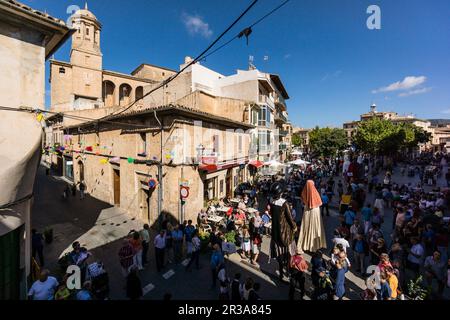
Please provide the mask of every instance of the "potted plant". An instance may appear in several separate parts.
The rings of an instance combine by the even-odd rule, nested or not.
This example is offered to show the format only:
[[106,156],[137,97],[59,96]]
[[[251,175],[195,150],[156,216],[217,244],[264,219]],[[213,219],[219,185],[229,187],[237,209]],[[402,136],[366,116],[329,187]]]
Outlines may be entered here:
[[228,255],[236,252],[236,233],[235,231],[231,231],[224,234],[224,243],[225,249],[223,249],[225,254],[228,256]]
[[425,289],[422,284],[423,280],[422,276],[420,276],[415,280],[410,280],[407,285],[408,293],[409,297],[413,300],[425,300],[429,295],[429,290]]
[[46,228],[43,233],[44,238],[46,243],[48,244],[52,243],[53,239],[53,229],[51,228]]
[[227,242],[231,243],[236,244],[236,235],[235,231],[231,231],[225,234],[225,242]]

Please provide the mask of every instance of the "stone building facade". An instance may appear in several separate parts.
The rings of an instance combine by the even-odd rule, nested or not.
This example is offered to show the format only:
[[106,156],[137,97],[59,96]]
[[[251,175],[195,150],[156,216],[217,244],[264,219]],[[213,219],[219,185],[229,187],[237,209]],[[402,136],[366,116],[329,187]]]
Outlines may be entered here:
[[[217,116],[198,110],[181,106],[168,105],[163,107],[149,108],[120,115],[109,117],[106,122],[90,122],[64,128],[67,139],[66,150],[74,156],[74,182],[84,181],[88,193],[94,197],[106,202],[140,214],[141,220],[157,226],[161,219],[168,216],[179,221],[196,218],[199,211],[209,200],[222,198],[228,195],[232,196],[237,184],[246,180],[246,165],[248,161],[249,135],[244,132],[252,127],[241,122]],[[188,187],[190,196],[182,202],[180,196],[180,187]],[[158,190],[162,190],[162,198],[159,203]]]
[[100,35],[102,26],[93,13],[86,8],[79,10],[72,16],[71,20],[74,27],[77,31],[72,35],[72,45],[70,55],[70,62],[51,60],[50,65],[51,99],[51,111],[57,112],[79,110],[88,110],[106,107],[125,106],[137,100],[137,105],[141,106],[143,101],[141,99],[144,93],[144,87],[157,83],[173,75],[176,71],[143,63],[130,74],[125,74],[103,69],[103,55],[101,49]]
[[[239,71],[236,75],[224,76],[197,63],[192,65],[168,84],[162,87],[161,82],[176,74],[175,70],[144,63],[140,65],[128,75],[116,72],[103,70],[100,40],[101,24],[93,14],[86,8],[76,12],[72,20],[78,31],[73,35],[70,62],[51,60],[51,111],[57,113],[47,118],[47,162],[52,165],[71,182],[78,183],[84,181],[90,194],[99,199],[132,212],[141,212],[142,219],[154,224],[157,218],[156,213],[162,210],[177,219],[193,218],[208,201],[234,195],[234,191],[239,183],[247,181],[256,171],[249,161],[255,159],[268,160],[279,156],[278,145],[288,143],[289,130],[285,100],[289,97],[278,75],[262,73],[257,70]],[[108,127],[105,118],[114,122],[133,121],[135,128]],[[179,194],[180,186],[190,187],[190,195],[182,208]],[[162,135],[154,117],[154,110],[166,125],[172,126],[171,118],[177,126],[164,129]],[[175,144],[166,140],[175,136],[186,138],[193,135],[196,139]],[[89,127],[91,119],[101,119],[101,129],[98,134]],[[115,157],[106,157],[100,164],[99,159],[104,147]],[[198,119],[202,120],[204,134],[198,133],[198,125],[194,124]],[[152,178],[160,184],[153,189],[147,186]],[[117,118],[114,114],[128,106],[132,106]],[[284,129],[284,137],[276,136],[276,128]],[[186,57],[180,71],[193,59]],[[156,195],[160,187],[163,191],[161,202]],[[179,134],[179,123],[183,124],[184,135]],[[89,134],[79,134],[86,128],[90,128]],[[119,156],[118,164],[108,160]],[[140,152],[136,146],[141,146],[147,153]],[[90,146],[94,151],[86,151],[85,146]],[[197,142],[205,134],[211,136]],[[128,157],[138,160],[128,163]],[[163,170],[164,174],[160,178],[158,170]],[[162,158],[161,169],[157,165]],[[276,151],[271,152],[271,145]],[[186,160],[187,151],[190,159]]]

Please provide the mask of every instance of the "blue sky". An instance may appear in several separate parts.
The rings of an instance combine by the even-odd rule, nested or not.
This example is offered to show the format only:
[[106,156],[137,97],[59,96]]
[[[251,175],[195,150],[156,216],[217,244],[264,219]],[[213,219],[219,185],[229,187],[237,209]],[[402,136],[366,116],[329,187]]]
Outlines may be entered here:
[[[303,127],[324,126],[341,126],[342,122],[357,119],[374,101],[382,111],[395,111],[401,114],[412,113],[421,118],[450,118],[450,1],[446,0],[291,0],[288,4],[254,28],[247,45],[244,39],[236,40],[207,59],[203,64],[210,68],[226,75],[247,67],[249,54],[254,56],[254,62],[258,70],[280,74],[291,98],[288,102],[289,116],[294,125]],[[145,62],[177,69],[186,55],[196,56],[228,26],[251,1],[247,0],[138,0],[122,1],[89,0],[88,7],[103,24],[101,40],[105,69],[128,73],[141,63]],[[84,6],[84,1],[22,0],[26,4],[65,20],[69,17],[66,9],[72,4]],[[225,41],[281,3],[284,0],[260,0],[257,4],[224,39]],[[381,30],[369,30],[366,26],[368,5],[377,4],[381,10]],[[69,60],[70,41],[55,54],[56,59]]]

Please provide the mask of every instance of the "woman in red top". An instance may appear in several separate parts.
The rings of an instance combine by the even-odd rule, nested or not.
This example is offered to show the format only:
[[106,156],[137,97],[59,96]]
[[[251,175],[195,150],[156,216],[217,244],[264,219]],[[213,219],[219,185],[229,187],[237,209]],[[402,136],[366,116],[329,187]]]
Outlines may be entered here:
[[245,219],[246,219],[245,213],[241,210],[238,210],[234,216],[235,222],[236,225],[240,225],[245,223]]
[[392,266],[390,262],[389,255],[386,253],[382,253],[380,256],[380,261],[378,265],[378,269],[379,268],[381,273],[383,273],[384,272],[386,268],[391,268],[392,270]]

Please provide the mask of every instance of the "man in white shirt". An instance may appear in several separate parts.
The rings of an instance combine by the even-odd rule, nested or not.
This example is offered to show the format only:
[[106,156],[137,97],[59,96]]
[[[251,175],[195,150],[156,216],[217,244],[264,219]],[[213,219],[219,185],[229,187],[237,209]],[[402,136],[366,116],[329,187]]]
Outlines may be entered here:
[[347,248],[350,248],[349,242],[343,237],[340,234],[337,230],[334,233],[334,237],[332,240],[335,246],[339,244],[341,244],[343,248],[344,252],[347,252]]
[[39,280],[35,281],[30,289],[28,293],[29,298],[33,300],[53,300],[55,291],[58,286],[58,282],[56,278],[49,276],[49,271],[45,269],[41,272]]
[[166,243],[166,238],[165,231],[161,230],[159,234],[155,237],[154,241],[155,251],[156,261],[157,271],[160,272],[164,265],[164,255]]
[[142,229],[140,233],[142,240],[142,262],[144,265],[148,263],[147,257],[147,253],[149,248],[150,238],[150,228],[148,224],[144,224],[143,231]]
[[437,199],[435,205],[438,208],[443,206],[444,204],[444,200],[442,195],[440,195]]
[[256,229],[257,229],[259,233],[263,233],[263,226],[264,224],[259,212],[260,211],[256,211],[255,214],[254,221],[254,225]]
[[409,252],[407,259],[408,265],[407,263],[408,268],[414,272],[416,277],[417,276],[420,270],[421,264],[422,266],[423,257],[425,252],[423,247],[418,238],[412,238],[411,240],[412,246]]

